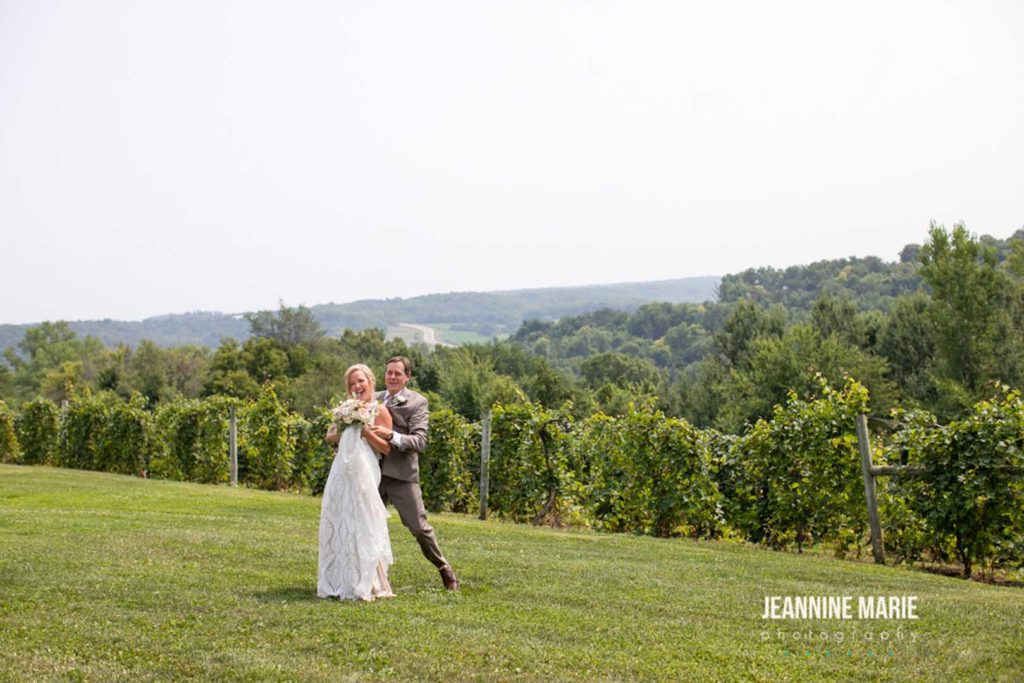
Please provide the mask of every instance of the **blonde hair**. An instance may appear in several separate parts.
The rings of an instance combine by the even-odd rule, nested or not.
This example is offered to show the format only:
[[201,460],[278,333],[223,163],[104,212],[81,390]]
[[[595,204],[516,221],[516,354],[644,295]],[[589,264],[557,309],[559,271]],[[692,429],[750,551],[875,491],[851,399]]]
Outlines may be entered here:
[[363,372],[374,391],[376,391],[375,376],[372,370],[365,364],[356,364],[349,367],[344,374],[346,394],[349,391],[350,377],[354,372],[359,371]]

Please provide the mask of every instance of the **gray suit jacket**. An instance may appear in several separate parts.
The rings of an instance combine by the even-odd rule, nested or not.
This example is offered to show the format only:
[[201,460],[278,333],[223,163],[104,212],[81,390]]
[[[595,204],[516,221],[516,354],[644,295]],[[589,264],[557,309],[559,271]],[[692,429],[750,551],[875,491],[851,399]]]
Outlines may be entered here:
[[[419,471],[418,456],[425,450],[428,428],[428,400],[420,394],[407,388],[396,397],[396,401],[388,408],[392,417],[394,431],[402,435],[406,448],[400,451],[393,446],[390,452],[381,461],[382,474],[399,480],[415,482],[419,482]],[[383,401],[387,391],[377,392],[376,399]]]

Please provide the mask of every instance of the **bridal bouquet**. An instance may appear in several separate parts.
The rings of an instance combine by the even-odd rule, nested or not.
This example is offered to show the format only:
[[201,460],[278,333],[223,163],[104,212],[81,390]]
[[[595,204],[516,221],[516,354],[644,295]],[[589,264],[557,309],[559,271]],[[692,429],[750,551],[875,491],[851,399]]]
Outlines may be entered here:
[[379,411],[379,405],[377,401],[364,402],[355,398],[350,398],[341,402],[332,412],[334,422],[341,426],[348,426],[358,422],[368,425],[372,425]]

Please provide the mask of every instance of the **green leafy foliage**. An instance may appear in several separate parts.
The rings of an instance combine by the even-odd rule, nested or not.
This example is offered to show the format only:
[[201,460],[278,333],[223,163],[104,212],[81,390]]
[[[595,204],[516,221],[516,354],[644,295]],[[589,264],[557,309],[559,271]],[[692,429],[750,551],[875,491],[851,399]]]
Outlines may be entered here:
[[146,400],[142,395],[136,393],[127,401],[114,400],[106,401],[103,406],[103,420],[97,445],[95,469],[123,474],[142,475],[147,471],[153,433],[152,415],[146,409]]
[[204,396],[223,395],[244,399],[253,398],[259,394],[260,385],[249,372],[249,361],[237,339],[228,338],[223,340],[213,356],[202,391]]
[[786,401],[787,393],[813,390],[813,375],[821,373],[839,390],[844,374],[853,377],[871,391],[873,412],[885,414],[894,406],[927,408],[949,420],[961,416],[982,396],[984,383],[996,380],[1018,387],[1024,379],[1024,285],[1024,230],[1005,240],[974,236],[958,225],[949,233],[934,224],[924,245],[907,245],[898,263],[886,263],[875,257],[825,261],[785,269],[759,268],[723,277],[717,302],[699,305],[650,303],[631,312],[604,310],[554,321],[529,321],[512,337],[515,342],[579,377],[583,386],[572,398],[576,405],[623,415],[628,393],[639,387],[636,371],[611,353],[655,366],[658,407],[671,416],[684,417],[695,424],[739,433],[747,423],[770,417],[772,406]]
[[717,535],[719,524],[719,495],[711,476],[710,453],[700,432],[687,422],[668,418],[648,404],[631,407],[626,414],[617,418],[597,415],[583,422],[571,440],[575,447],[572,460],[581,486],[581,502],[599,528],[614,531],[629,531],[660,536],[688,535],[695,537],[711,537]]
[[127,402],[108,392],[96,394],[87,391],[73,397],[65,409],[61,422],[58,452],[58,464],[67,467],[139,475],[144,474],[148,466],[153,431],[152,416],[147,412],[145,399],[137,393]]
[[67,323],[62,321],[56,323],[46,322],[26,330],[23,339],[17,346],[17,350],[10,348],[4,349],[4,360],[14,370],[8,384],[13,384],[11,398],[21,400],[29,400],[37,395],[42,395],[57,401],[69,398],[74,387],[86,385],[96,378],[99,360],[105,350],[102,342],[93,337],[78,339]]
[[741,481],[736,487],[738,496],[749,507],[735,506],[730,510],[738,515],[730,520],[750,537],[778,547],[795,544],[798,551],[811,542],[830,539],[842,528],[862,529],[866,516],[855,431],[855,416],[865,410],[868,392],[854,380],[848,380],[844,388],[837,392],[822,379],[818,400],[805,400],[792,393],[786,405],[775,407],[771,420],[760,420],[733,446],[744,465]]
[[227,397],[215,397],[205,400],[185,399],[161,405],[155,416],[158,446],[151,462],[150,471],[151,476],[204,483],[226,483],[230,476],[229,435],[229,413],[231,406],[237,406],[238,401]]
[[901,297],[895,301],[879,333],[877,348],[879,354],[888,361],[889,377],[901,392],[903,408],[911,408],[937,404],[934,378],[936,374],[936,346],[938,342],[938,333],[930,313],[931,299],[922,292]]
[[49,464],[53,462],[57,453],[60,413],[59,408],[50,400],[42,397],[38,397],[24,405],[16,423],[19,441],[23,450],[23,462],[27,464]]
[[437,367],[438,382],[437,393],[445,405],[471,420],[478,421],[484,410],[496,403],[510,404],[527,398],[510,377],[501,375],[495,371],[492,359],[475,349],[467,348],[437,350],[433,364]]
[[793,266],[783,269],[769,267],[755,268],[723,277],[718,290],[719,302],[728,303],[748,299],[762,305],[781,304],[790,309],[809,310],[824,289],[833,294],[848,292],[864,303],[865,308],[887,309],[895,297],[914,291],[919,281],[914,261],[917,245],[909,245],[910,249],[905,248],[908,258],[895,263],[887,263],[876,257],[838,259],[821,261],[804,266]]
[[292,465],[295,449],[295,440],[289,429],[290,423],[289,415],[280,402],[272,385],[264,386],[258,398],[246,407],[241,418],[245,426],[244,437],[239,444],[239,479],[259,488],[270,489],[284,489],[292,483]]
[[21,462],[22,458],[22,454],[15,428],[15,416],[4,401],[0,400],[0,462],[6,462],[10,463]]
[[935,425],[934,417],[926,413],[900,414],[904,426],[893,438],[894,448],[907,453],[908,464],[924,469],[920,476],[902,486],[908,506],[927,523],[930,545],[941,554],[944,548],[951,547],[968,577],[979,562],[988,561],[991,566],[1024,566],[1024,402],[1019,391],[1002,387],[994,397],[977,403],[966,418],[940,426]]
[[290,414],[288,422],[288,430],[294,445],[294,452],[291,476],[293,486],[304,488],[317,495],[323,491],[336,450],[324,440],[332,419],[328,410],[323,410],[311,421],[298,414]]
[[264,311],[244,314],[250,325],[251,334],[255,337],[261,337],[275,341],[284,347],[300,346],[313,344],[324,335],[324,331],[310,309],[304,306],[293,308],[286,307],[282,301],[277,312]]
[[[864,503],[853,417],[867,409],[868,391],[850,378],[839,391],[819,376],[817,394],[802,398],[795,394],[739,436],[698,429],[643,402],[616,418],[600,414],[576,421],[570,404],[554,410],[526,402],[494,407],[489,508],[498,516],[540,524],[593,526],[603,530],[669,536],[713,537],[733,534],[780,548],[832,541],[845,550],[866,542]],[[126,400],[111,392],[75,394],[63,411],[44,398],[25,405],[18,417],[0,403],[0,438],[7,454],[17,452],[9,445],[23,440],[30,462],[220,484],[228,480],[228,416],[231,406],[238,407],[241,482],[257,488],[322,490],[335,453],[323,440],[330,418],[326,408],[313,421],[285,409],[269,383],[255,402],[243,403],[228,397],[166,401],[152,414],[140,393]],[[929,413],[898,413],[901,426],[878,451],[900,454],[900,463],[922,468],[918,478],[891,478],[878,484],[886,542],[897,561],[913,562],[926,557],[960,561],[968,574],[980,561],[992,568],[1024,565],[1024,405],[1018,392],[1004,387],[995,398],[976,404],[968,418],[941,427]],[[430,510],[474,512],[477,508],[480,425],[450,410],[433,412],[430,439],[421,460],[421,484]]]
[[419,459],[420,471],[420,482],[425,506],[432,511],[448,511],[470,513],[478,511],[478,485],[479,467],[480,425],[468,421],[459,414],[449,410],[431,412],[429,438],[426,450]]
[[568,434],[573,420],[566,409],[550,410],[532,404],[496,405],[493,410],[491,448],[489,510],[518,521],[531,521],[536,524],[546,520],[556,521],[569,510],[568,494],[572,476],[568,466]]
[[92,395],[91,392],[84,392],[67,403],[62,413],[57,465],[79,469],[99,469],[99,446],[106,415],[105,402],[102,397]]
[[917,511],[910,492],[914,486],[903,477],[876,477],[875,481],[882,535],[887,560],[897,564],[912,564],[921,560],[928,556],[937,558],[942,556],[942,551],[933,543],[937,536],[931,532],[927,519]]
[[982,396],[986,382],[998,381],[1017,385],[1024,376],[1024,350],[1022,321],[1014,313],[1020,311],[1020,290],[1013,286],[1011,278],[1000,265],[996,247],[977,240],[961,225],[956,225],[950,233],[934,223],[929,232],[930,240],[921,249],[921,276],[933,292],[929,313],[936,330],[936,366],[939,371],[937,411],[948,416],[958,415]]

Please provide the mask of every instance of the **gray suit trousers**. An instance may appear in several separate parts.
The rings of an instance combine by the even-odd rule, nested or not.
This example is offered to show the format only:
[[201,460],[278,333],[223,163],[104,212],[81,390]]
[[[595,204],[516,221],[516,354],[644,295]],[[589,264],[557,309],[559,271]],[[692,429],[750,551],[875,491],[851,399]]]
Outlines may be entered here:
[[382,475],[379,487],[379,492],[384,503],[391,502],[398,512],[403,525],[407,527],[416,539],[424,556],[439,569],[448,564],[439,548],[434,531],[428,522],[420,487],[417,482],[405,481]]

